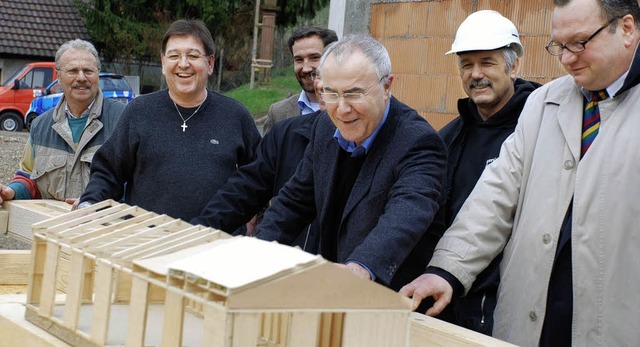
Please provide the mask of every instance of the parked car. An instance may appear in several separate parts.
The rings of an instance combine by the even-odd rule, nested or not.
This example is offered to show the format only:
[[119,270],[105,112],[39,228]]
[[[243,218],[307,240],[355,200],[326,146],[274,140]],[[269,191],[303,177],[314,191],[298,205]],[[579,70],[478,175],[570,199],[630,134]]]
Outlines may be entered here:
[[0,130],[11,131],[21,131],[24,125],[24,118],[31,102],[37,95],[41,95],[43,89],[53,81],[57,79],[57,73],[54,62],[34,62],[25,65],[5,81],[0,88]]
[[[127,103],[133,99],[135,95],[131,87],[127,81],[122,75],[111,73],[99,73],[99,85],[105,98],[110,98]],[[59,85],[57,79],[44,90],[42,95],[33,100],[28,110],[24,121],[26,128],[30,130],[33,120],[38,116],[48,110],[56,106],[62,95],[62,86]]]

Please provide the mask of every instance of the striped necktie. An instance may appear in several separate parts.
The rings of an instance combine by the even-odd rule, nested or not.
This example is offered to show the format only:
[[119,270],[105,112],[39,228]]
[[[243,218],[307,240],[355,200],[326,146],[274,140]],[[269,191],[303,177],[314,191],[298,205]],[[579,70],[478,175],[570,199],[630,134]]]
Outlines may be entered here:
[[581,158],[584,156],[598,134],[600,125],[600,114],[598,104],[598,102],[607,98],[608,96],[606,90],[601,90],[599,91],[595,91],[591,93],[591,101],[586,105],[583,117],[581,152]]

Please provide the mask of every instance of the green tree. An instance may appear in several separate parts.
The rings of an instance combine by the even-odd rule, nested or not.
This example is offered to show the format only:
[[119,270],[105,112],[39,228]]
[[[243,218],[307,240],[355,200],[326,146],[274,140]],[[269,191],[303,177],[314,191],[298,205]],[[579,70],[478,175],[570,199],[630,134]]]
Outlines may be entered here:
[[[90,35],[96,46],[107,61],[121,61],[125,63],[125,69],[129,69],[133,62],[150,62],[159,63],[159,54],[164,31],[173,20],[180,18],[199,18],[209,27],[218,49],[225,48],[224,70],[236,70],[249,69],[250,63],[255,0],[75,0],[76,5],[84,19]],[[279,11],[277,15],[277,26],[291,26],[296,24],[299,18],[310,18],[320,9],[328,4],[330,0],[278,0]]]
[[277,0],[277,5],[280,10],[277,15],[276,19],[276,23],[278,26],[287,27],[295,26],[297,24],[299,19],[305,18],[307,19],[312,18],[319,11],[329,4],[330,0]]

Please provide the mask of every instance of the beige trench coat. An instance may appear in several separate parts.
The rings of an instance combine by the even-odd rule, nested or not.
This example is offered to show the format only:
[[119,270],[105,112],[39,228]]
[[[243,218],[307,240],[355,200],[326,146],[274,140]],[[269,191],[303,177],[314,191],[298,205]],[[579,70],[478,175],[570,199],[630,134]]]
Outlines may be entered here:
[[583,96],[571,77],[567,76],[549,83],[531,94],[515,131],[503,144],[499,158],[486,168],[477,185],[450,228],[439,243],[430,265],[445,269],[457,277],[468,290],[477,274],[504,248],[504,256],[501,266],[501,283],[495,315],[494,336],[522,346],[538,346],[544,319],[548,286],[561,226],[572,197],[574,201],[572,227],[573,304],[572,345],[577,346],[625,346],[640,345],[640,85],[600,104],[602,123],[599,135],[583,159],[579,160]]

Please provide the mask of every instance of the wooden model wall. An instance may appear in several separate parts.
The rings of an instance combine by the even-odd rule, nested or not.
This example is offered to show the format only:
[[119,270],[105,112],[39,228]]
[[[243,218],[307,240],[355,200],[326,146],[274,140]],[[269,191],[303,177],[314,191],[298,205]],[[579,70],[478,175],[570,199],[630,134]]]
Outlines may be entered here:
[[[289,247],[245,237],[232,238],[227,234],[111,201],[98,204],[35,224],[30,281],[27,293],[26,319],[74,346],[243,346],[304,347],[409,346],[409,300],[380,285],[359,278],[317,256]],[[63,276],[60,272],[67,272],[68,282],[64,294],[56,283]],[[64,253],[70,256],[68,270],[60,266]]]
[[[71,205],[61,201],[49,200],[16,200],[12,201],[5,201],[0,207],[0,232],[8,237],[13,238],[30,245],[33,239],[32,232],[32,224],[41,221],[64,214],[71,210]],[[15,250],[0,250],[0,285],[27,285],[29,277],[30,251],[26,250]],[[61,278],[60,285],[64,286],[65,280]]]

